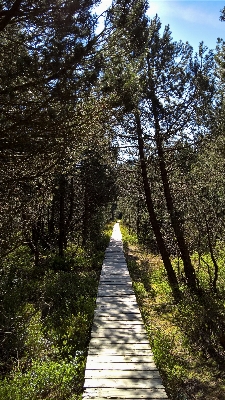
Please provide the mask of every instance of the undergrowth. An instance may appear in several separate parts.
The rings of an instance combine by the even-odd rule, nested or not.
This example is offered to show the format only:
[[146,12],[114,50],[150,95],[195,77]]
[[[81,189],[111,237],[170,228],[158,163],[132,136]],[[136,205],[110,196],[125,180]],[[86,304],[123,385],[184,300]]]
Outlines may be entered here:
[[[183,283],[182,264],[174,259],[173,264],[179,279],[183,297],[179,304],[175,303],[168,283],[166,273],[160,257],[144,253],[142,246],[138,246],[135,234],[129,234],[125,226],[122,226],[124,248],[138,303],[142,313],[151,346],[153,351],[156,364],[159,369],[168,395],[171,400],[225,400],[225,303],[224,288],[225,276],[223,251],[218,259],[220,267],[217,294],[211,290],[208,268],[204,262],[200,266],[194,254],[193,258],[201,291],[199,296],[192,294]],[[207,260],[207,264],[211,263],[208,255],[203,255]]]
[[0,319],[0,370],[1,374],[0,387],[0,400],[11,400],[76,400],[81,399],[87,351],[96,299],[99,276],[105,249],[109,241],[112,226],[108,226],[98,243],[98,248],[95,252],[86,250],[72,244],[68,247],[64,258],[60,258],[52,254],[44,254],[37,270],[27,247],[23,245],[10,254],[2,261],[0,283],[1,308]]

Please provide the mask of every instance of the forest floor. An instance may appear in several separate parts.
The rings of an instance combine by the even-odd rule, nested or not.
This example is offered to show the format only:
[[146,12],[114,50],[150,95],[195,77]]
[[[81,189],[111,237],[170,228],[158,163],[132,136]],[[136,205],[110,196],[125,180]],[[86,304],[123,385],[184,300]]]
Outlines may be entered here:
[[225,319],[224,296],[216,296],[206,289],[202,292],[201,296],[193,296],[184,287],[182,301],[178,304],[174,303],[161,259],[157,256],[147,253],[127,234],[126,230],[122,228],[124,248],[133,285],[149,338],[156,364],[159,370],[168,395],[171,400],[225,400],[225,353],[222,340],[223,338],[222,331]]

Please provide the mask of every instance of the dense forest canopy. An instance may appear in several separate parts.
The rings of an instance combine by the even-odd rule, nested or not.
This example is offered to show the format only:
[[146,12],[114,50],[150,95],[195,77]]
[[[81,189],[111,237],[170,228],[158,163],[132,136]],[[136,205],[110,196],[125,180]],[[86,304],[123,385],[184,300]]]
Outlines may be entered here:
[[[7,0],[0,3],[0,105],[1,109],[0,162],[0,239],[1,275],[13,279],[20,274],[21,265],[10,267],[9,259],[18,249],[27,248],[37,274],[45,274],[46,260],[57,257],[59,269],[66,269],[65,259],[69,245],[95,252],[98,247],[99,237],[106,222],[122,215],[124,220],[137,235],[139,240],[149,251],[161,255],[172,292],[177,303],[182,297],[182,291],[188,289],[198,297],[205,289],[192,258],[194,254],[199,263],[207,265],[207,289],[215,295],[222,295],[217,284],[221,273],[219,263],[220,251],[224,249],[225,219],[225,140],[224,136],[225,106],[224,98],[225,82],[225,41],[219,39],[215,53],[200,42],[198,53],[194,53],[191,44],[173,41],[169,25],[162,29],[160,17],[148,19],[148,0],[114,0],[111,6],[104,14],[104,24],[100,33],[94,9],[100,0],[61,0],[53,1]],[[5,284],[2,289],[3,309],[10,308],[3,295],[11,288]],[[175,269],[172,260],[175,256],[179,261],[179,274]],[[225,7],[218,18],[225,21]],[[1,325],[6,324],[7,317],[1,317]],[[206,253],[210,261],[202,260]]]

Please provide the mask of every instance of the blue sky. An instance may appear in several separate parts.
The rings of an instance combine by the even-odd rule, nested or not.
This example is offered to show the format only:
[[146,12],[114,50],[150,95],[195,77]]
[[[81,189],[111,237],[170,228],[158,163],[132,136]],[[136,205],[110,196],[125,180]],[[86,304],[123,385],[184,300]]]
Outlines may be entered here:
[[150,3],[149,16],[152,17],[157,13],[161,20],[163,26],[169,24],[172,32],[172,36],[174,40],[181,40],[185,42],[188,41],[194,48],[197,52],[199,42],[203,41],[208,48],[213,49],[216,47],[217,38],[220,37],[225,40],[225,22],[221,22],[219,19],[220,15],[220,11],[225,5],[225,1],[201,0],[152,0]]
[[[199,42],[203,41],[208,48],[215,49],[218,36],[225,40],[225,22],[221,22],[219,19],[220,15],[220,11],[225,5],[225,1],[211,0],[151,0],[149,2],[150,6],[148,14],[150,17],[154,17],[156,13],[157,13],[161,20],[163,27],[169,23],[173,39],[177,41],[181,40],[185,42],[188,41],[193,46],[195,51],[197,51]],[[97,13],[100,13],[111,5],[111,0],[102,0],[102,3]]]

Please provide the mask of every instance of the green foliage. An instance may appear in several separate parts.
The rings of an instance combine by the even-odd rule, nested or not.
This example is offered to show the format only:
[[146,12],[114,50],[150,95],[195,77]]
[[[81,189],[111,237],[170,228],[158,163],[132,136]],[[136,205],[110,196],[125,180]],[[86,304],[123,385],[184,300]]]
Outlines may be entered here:
[[[145,324],[156,363],[159,369],[168,394],[171,400],[190,399],[194,398],[198,400],[215,398],[219,400],[225,397],[223,380],[225,360],[224,350],[225,346],[224,332],[225,328],[225,303],[223,289],[218,296],[209,290],[208,272],[203,262],[200,268],[198,277],[202,279],[201,286],[206,289],[198,296],[192,294],[183,284],[182,288],[183,298],[178,304],[174,303],[163,265],[158,257],[145,253],[139,247],[131,246],[127,249],[128,267],[131,275],[136,296]],[[225,281],[225,272],[223,267],[220,272],[221,283]],[[180,279],[182,279],[182,266],[180,262]]]
[[67,400],[79,400],[82,391],[87,350],[94,311],[100,270],[104,256],[105,245],[107,244],[113,227],[109,224],[101,235],[98,249],[94,253],[72,244],[68,246],[64,258],[49,254],[44,258],[39,272],[37,269],[29,250],[26,246],[19,248],[9,255],[3,262],[1,280],[2,310],[0,322],[1,358],[0,368],[2,373],[2,379],[0,383],[0,398],[8,400],[38,400],[44,399]]
[[123,223],[120,226],[121,231],[123,240],[124,247],[125,245],[125,248],[128,244],[129,243],[130,245],[137,244],[138,240],[137,235],[126,227]]
[[80,378],[80,372],[84,367],[84,357],[78,357],[68,362],[62,360],[57,362],[53,361],[33,362],[29,372],[24,373],[18,368],[13,372],[11,378],[0,381],[0,398],[7,400],[39,400],[43,399],[62,400],[74,400],[78,397],[73,394],[78,390],[79,385],[82,390]]

